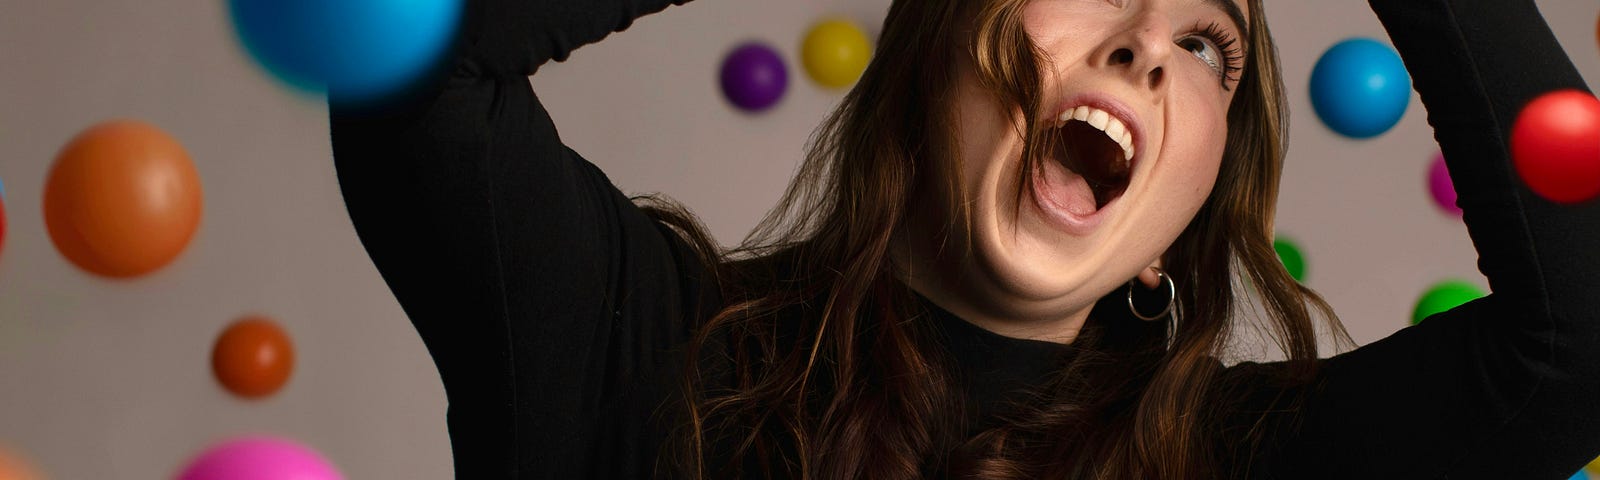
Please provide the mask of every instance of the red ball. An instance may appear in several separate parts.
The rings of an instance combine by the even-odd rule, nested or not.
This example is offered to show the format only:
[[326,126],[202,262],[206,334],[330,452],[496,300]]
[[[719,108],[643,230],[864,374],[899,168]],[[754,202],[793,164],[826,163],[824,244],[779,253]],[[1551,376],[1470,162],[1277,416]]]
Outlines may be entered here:
[[1561,90],[1542,95],[1528,104],[1519,115],[1513,127],[1511,147],[1515,168],[1529,188],[1546,199],[1559,203],[1577,203],[1600,196],[1600,99],[1578,90]]

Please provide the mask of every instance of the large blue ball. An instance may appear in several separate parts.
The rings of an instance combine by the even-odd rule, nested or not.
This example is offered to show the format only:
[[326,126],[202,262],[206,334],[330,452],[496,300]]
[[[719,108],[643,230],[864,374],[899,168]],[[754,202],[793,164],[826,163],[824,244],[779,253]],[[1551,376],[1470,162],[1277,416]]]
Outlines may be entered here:
[[230,12],[237,33],[249,54],[274,76],[293,87],[314,93],[331,92],[339,102],[365,103],[396,94],[419,81],[448,54],[462,17],[464,0],[229,0]]
[[1399,121],[1410,102],[1411,82],[1401,59],[1391,47],[1374,40],[1363,38],[1352,38],[1336,44],[1323,54],[1313,68],[1310,85],[1312,104],[1317,114],[1328,127],[1341,135],[1360,139],[1374,137],[1387,131]]

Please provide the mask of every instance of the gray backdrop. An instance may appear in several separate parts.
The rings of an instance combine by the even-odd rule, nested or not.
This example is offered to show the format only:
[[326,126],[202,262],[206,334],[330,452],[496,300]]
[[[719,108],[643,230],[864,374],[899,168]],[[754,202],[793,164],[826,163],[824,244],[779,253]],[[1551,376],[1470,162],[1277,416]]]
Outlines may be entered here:
[[[4,181],[9,225],[0,264],[0,442],[36,461],[51,479],[170,477],[188,458],[218,438],[259,431],[296,438],[327,454],[350,478],[443,478],[452,472],[442,387],[424,348],[360,247],[343,207],[330,159],[324,106],[280,89],[239,52],[220,0],[0,0],[0,181]],[[888,0],[703,0],[641,21],[630,31],[581,51],[567,64],[549,66],[534,81],[568,144],[604,168],[625,192],[666,192],[693,207],[724,243],[735,243],[776,199],[794,168],[810,131],[840,95],[797,77],[784,103],[766,116],[742,115],[723,104],[713,78],[722,55],[739,41],[757,39],[779,46],[797,74],[798,40],[809,23],[826,14],[846,15],[875,31]],[[1379,139],[1356,142],[1329,133],[1314,116],[1304,90],[1311,66],[1322,50],[1346,36],[1383,36],[1364,2],[1288,0],[1269,6],[1295,113],[1278,229],[1299,239],[1309,258],[1309,283],[1332,302],[1360,344],[1405,327],[1415,298],[1431,282],[1456,276],[1484,285],[1462,224],[1436,211],[1425,190],[1426,167],[1436,149],[1416,98],[1401,124]],[[40,206],[45,175],[55,152],[79,130],[116,116],[143,119],[162,127],[186,145],[204,181],[206,214],[190,248],[170,267],[134,281],[109,281],[80,272],[55,252],[44,230]],[[298,366],[286,389],[265,401],[237,401],[214,384],[207,359],[214,339],[224,325],[247,313],[267,314],[289,329],[298,351]],[[1600,79],[1595,30],[1600,8],[1593,0],[1541,0],[1546,16],[1587,79]]]

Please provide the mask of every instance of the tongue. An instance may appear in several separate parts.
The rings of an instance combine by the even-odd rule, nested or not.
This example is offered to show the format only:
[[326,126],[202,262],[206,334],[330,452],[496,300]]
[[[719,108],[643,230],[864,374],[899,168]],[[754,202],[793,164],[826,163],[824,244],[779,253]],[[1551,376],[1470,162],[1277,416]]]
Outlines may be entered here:
[[1064,168],[1059,162],[1049,161],[1043,166],[1045,197],[1057,206],[1075,215],[1086,216],[1096,213],[1098,209],[1094,193],[1084,177]]

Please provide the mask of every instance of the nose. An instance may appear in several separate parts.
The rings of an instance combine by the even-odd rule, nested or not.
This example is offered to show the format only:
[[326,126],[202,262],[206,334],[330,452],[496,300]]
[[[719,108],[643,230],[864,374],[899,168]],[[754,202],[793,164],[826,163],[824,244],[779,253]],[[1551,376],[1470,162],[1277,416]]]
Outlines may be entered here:
[[1174,44],[1171,38],[1171,29],[1166,17],[1154,11],[1145,11],[1130,19],[1121,32],[1113,35],[1103,44],[1101,57],[1107,67],[1118,70],[1136,86],[1158,92],[1163,91],[1166,82],[1165,69],[1171,57]]

